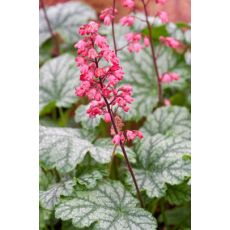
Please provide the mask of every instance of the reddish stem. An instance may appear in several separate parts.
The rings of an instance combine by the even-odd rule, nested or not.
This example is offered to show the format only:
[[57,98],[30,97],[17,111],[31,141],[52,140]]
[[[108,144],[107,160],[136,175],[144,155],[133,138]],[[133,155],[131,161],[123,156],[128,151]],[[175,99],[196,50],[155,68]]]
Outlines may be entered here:
[[[126,152],[124,145],[121,140],[120,142],[120,146],[122,150],[123,154],[125,158],[126,164],[130,173],[135,186],[138,198],[140,202],[142,208],[144,208],[144,205],[139,188],[133,171]],[[106,104],[107,109],[110,115],[113,128],[116,134],[118,134],[119,133],[115,121],[112,109],[111,110],[110,105],[107,99],[102,95],[103,98]],[[101,78],[99,78],[100,82],[101,88],[103,88],[103,82]],[[98,61],[99,60],[95,59],[96,66],[98,67]]]
[[117,0],[113,0],[113,16],[114,18],[112,20],[112,24],[111,22],[112,26],[112,33],[114,48],[116,56],[117,54],[117,48],[115,36],[114,22],[115,16],[115,1]]
[[43,0],[40,0],[41,7],[44,13],[44,15],[48,28],[49,31],[51,35],[54,47],[53,51],[52,52],[52,56],[56,57],[57,56],[58,56],[60,52],[59,51],[59,44],[58,39],[56,35],[52,29],[51,24],[48,17],[44,2]]
[[152,28],[148,19],[147,4],[144,0],[141,0],[144,8],[144,10],[146,22],[148,29],[149,35],[150,45],[152,56],[152,60],[156,75],[157,75],[157,79],[158,95],[158,101],[159,105],[163,104],[163,96],[161,83],[160,78],[157,62],[157,60],[155,52],[154,43],[152,35]]

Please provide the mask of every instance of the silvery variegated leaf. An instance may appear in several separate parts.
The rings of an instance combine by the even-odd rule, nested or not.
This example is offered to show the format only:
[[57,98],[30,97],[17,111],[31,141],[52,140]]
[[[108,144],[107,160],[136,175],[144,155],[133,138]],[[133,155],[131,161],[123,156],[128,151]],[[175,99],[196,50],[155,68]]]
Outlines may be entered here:
[[69,108],[73,103],[77,101],[77,98],[75,94],[74,89],[79,83],[79,72],[75,66],[74,56],[66,54],[55,58],[47,62],[40,68],[39,89],[39,99],[40,111],[46,106],[54,102],[56,107],[60,107]]
[[[149,197],[161,197],[165,195],[166,187],[166,183],[172,185],[180,184],[186,177],[190,176],[190,160],[184,158],[183,156],[190,154],[190,145],[189,141],[182,139],[178,137],[166,137],[160,134],[150,137],[145,137],[138,147],[137,152],[138,160],[139,162],[138,167],[134,167],[134,173],[136,177],[139,186],[141,190],[145,190]],[[132,180],[129,174],[127,174],[128,178],[128,183],[132,185]]]
[[135,198],[128,192],[127,192],[123,186],[120,182],[108,182],[106,183],[100,184],[97,188],[91,191],[81,192],[77,193],[76,198],[66,201],[62,202],[57,208],[55,213],[55,217],[63,220],[67,220],[72,219],[72,223],[77,227],[83,228],[91,225],[91,224],[96,222],[94,229],[101,230],[152,230],[156,229],[157,225],[156,221],[152,215],[152,214],[148,212],[141,208],[137,207],[139,205],[139,201]]
[[112,151],[111,146],[107,146],[102,143],[104,142],[97,142],[93,144],[87,139],[83,138],[80,130],[71,128],[60,128],[46,127],[40,126],[40,143],[39,147],[40,157],[40,161],[44,164],[49,168],[53,168],[56,167],[59,172],[64,173],[72,171],[76,166],[78,164],[82,162],[87,152],[98,162],[103,164],[111,161]]
[[151,113],[152,109],[156,106],[157,102],[157,86],[155,73],[152,64],[151,55],[149,49],[143,49],[138,53],[133,54],[125,50],[119,53],[120,60],[125,74],[122,83],[125,84],[130,84],[133,88],[133,96],[134,100],[130,106],[130,111],[127,113],[122,112],[121,115],[126,120],[135,119],[133,120],[138,120],[147,115]]
[[60,201],[60,196],[67,196],[71,195],[73,191],[73,187],[75,184],[74,180],[67,180],[53,185],[46,191],[40,191],[39,196],[39,198],[41,206],[45,208],[50,210],[54,208]]
[[76,179],[79,184],[84,186],[89,189],[90,189],[94,188],[97,184],[97,181],[101,180],[103,178],[103,174],[98,170],[88,170],[88,172],[84,173],[81,175]]
[[102,117],[98,116],[91,118],[88,116],[87,112],[86,112],[89,107],[89,103],[88,105],[81,105],[76,109],[75,114],[75,118],[74,116],[75,122],[80,123],[82,124],[83,128],[90,129],[92,129],[96,127],[100,124],[101,118]]
[[[81,25],[86,24],[91,18],[92,20],[96,19],[96,12],[89,6],[85,4],[78,2],[69,2],[65,3],[59,4],[47,7],[46,11],[53,31],[61,35],[62,39],[68,44],[72,44],[76,41],[79,40],[79,36],[77,32]],[[45,19],[43,10],[40,8],[39,17],[39,44],[42,45],[47,39],[51,38],[51,36],[47,23]]]
[[149,115],[143,126],[141,129],[142,133],[143,131],[144,136],[153,136],[158,133],[162,134],[166,136],[174,136],[174,137],[178,136],[184,139],[190,140],[191,134],[191,129],[190,114],[187,108],[186,107],[172,106],[167,106],[165,107],[161,107],[154,111],[154,113]]

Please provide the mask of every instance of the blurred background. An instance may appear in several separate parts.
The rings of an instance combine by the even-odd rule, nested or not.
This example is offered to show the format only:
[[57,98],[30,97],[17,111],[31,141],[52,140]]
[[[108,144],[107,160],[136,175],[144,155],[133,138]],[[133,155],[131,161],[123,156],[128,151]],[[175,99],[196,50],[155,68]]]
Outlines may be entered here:
[[[183,21],[188,23],[191,22],[191,9],[190,11],[191,5],[191,0],[171,0],[167,2],[164,6],[160,6],[154,7],[155,1],[152,0],[150,5],[149,3],[149,13],[153,14],[156,13],[156,10],[163,10],[167,12],[168,12],[170,21],[175,22],[179,22]],[[103,9],[107,7],[112,5],[112,0],[75,0],[77,1],[84,2],[88,4],[94,8],[97,12],[98,13]],[[118,19],[122,16],[127,14],[128,10],[125,8],[121,6],[121,1],[117,0],[116,5],[117,10],[118,8],[118,15],[117,19]],[[61,3],[71,1],[69,0],[44,0],[44,4],[47,6],[54,5],[58,3]],[[138,10],[142,11],[142,9],[141,4],[138,5],[139,1],[137,1],[137,6]]]

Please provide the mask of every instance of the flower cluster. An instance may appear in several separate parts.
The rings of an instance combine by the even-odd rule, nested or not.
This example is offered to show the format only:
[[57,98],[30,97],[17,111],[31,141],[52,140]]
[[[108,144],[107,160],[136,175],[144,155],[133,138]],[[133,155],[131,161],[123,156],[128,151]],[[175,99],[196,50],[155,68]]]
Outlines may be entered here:
[[[132,97],[132,87],[129,85],[122,85],[118,88],[117,85],[123,78],[124,74],[118,58],[113,50],[111,50],[107,42],[106,37],[99,35],[98,30],[100,25],[93,21],[88,24],[81,26],[79,30],[80,35],[84,36],[82,40],[78,41],[75,45],[77,49],[76,65],[80,68],[80,79],[81,83],[79,87],[76,88],[75,94],[80,97],[87,96],[90,102],[90,106],[87,112],[90,118],[99,115],[103,115],[105,122],[111,122],[113,113],[113,108],[117,109],[121,109],[126,112],[130,111],[128,105],[134,100]],[[141,133],[137,131],[133,131],[133,137],[130,133],[131,131],[127,135],[127,140],[133,140],[134,136],[141,138]],[[123,132],[119,131],[119,133],[114,133],[121,136],[121,141],[125,140],[122,138]]]
[[160,77],[160,81],[163,83],[171,83],[171,82],[179,80],[180,78],[178,74],[173,72],[168,72],[170,73],[165,73]]
[[117,134],[113,137],[113,142],[115,145],[119,145],[120,141],[124,142],[126,140],[131,141],[135,139],[137,137],[141,139],[143,138],[143,135],[141,131],[133,130],[128,130],[125,132],[121,132]]
[[121,0],[122,5],[127,8],[132,9],[135,5],[134,0]]
[[102,11],[100,15],[100,19],[102,19],[103,20],[105,25],[109,26],[117,13],[117,8],[116,10],[115,8],[113,13],[113,8],[111,7],[112,8],[107,8]]
[[180,42],[172,37],[165,37],[161,36],[160,39],[160,40],[164,45],[172,48],[176,48],[180,47],[181,43],[180,45]]
[[[128,43],[128,50],[131,52],[139,52],[143,47],[140,42],[141,42],[142,36],[140,33],[127,33],[125,36],[126,39]],[[144,37],[144,44],[146,47],[150,45],[148,37]]]

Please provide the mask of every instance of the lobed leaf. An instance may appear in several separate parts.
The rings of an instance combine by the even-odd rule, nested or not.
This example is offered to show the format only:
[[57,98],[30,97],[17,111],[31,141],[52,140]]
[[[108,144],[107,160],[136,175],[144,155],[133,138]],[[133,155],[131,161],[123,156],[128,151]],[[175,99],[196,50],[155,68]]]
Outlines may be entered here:
[[178,136],[187,140],[190,140],[191,135],[191,131],[190,114],[187,108],[183,107],[175,106],[167,106],[165,107],[161,107],[157,109],[154,113],[149,115],[141,130],[144,134],[146,136],[153,136],[158,133],[162,134],[166,136],[171,136],[175,137]]
[[[165,195],[166,187],[166,183],[172,185],[180,184],[184,179],[185,177],[190,176],[190,159],[184,159],[183,156],[190,153],[190,145],[189,141],[183,139],[178,137],[166,137],[158,133],[157,135],[149,137],[145,137],[138,147],[137,152],[138,159],[140,164],[134,168],[134,172],[139,186],[141,190],[145,190],[149,197],[161,197]],[[129,184],[132,184],[132,180],[128,173],[128,180]]]
[[52,105],[52,109],[54,106],[59,107],[69,108],[73,103],[77,101],[77,97],[74,93],[74,89],[79,83],[78,77],[79,73],[75,66],[74,57],[71,55],[65,54],[47,62],[40,68],[39,89],[39,99],[40,111],[46,109],[47,111],[47,106]]
[[[89,6],[85,4],[78,2],[65,2],[67,3],[57,4],[53,6],[47,7],[46,11],[53,31],[59,34],[64,41],[68,44],[72,44],[78,40],[79,40],[79,36],[77,32],[81,25],[85,24],[90,20],[96,19],[96,12]],[[48,25],[45,19],[43,10],[40,8],[39,15],[39,44],[42,45],[47,39],[51,38],[51,34],[49,30]]]
[[133,197],[130,193],[126,191],[120,182],[108,182],[98,186],[96,190],[85,192],[79,192],[76,198],[62,203],[57,207],[55,214],[56,218],[60,218],[63,220],[67,220],[72,219],[73,225],[81,228],[86,227],[96,222],[94,229],[106,230],[108,229],[113,230],[117,229],[122,230],[145,230],[156,229],[157,225],[155,220],[150,213],[141,208],[137,207],[139,201]]
[[75,184],[76,183],[72,180],[68,180],[68,181],[61,182],[53,185],[46,191],[40,191],[39,196],[40,202],[42,206],[43,207],[50,210],[54,208],[60,201],[60,197],[61,195],[66,196],[71,195],[73,191],[73,187]]

